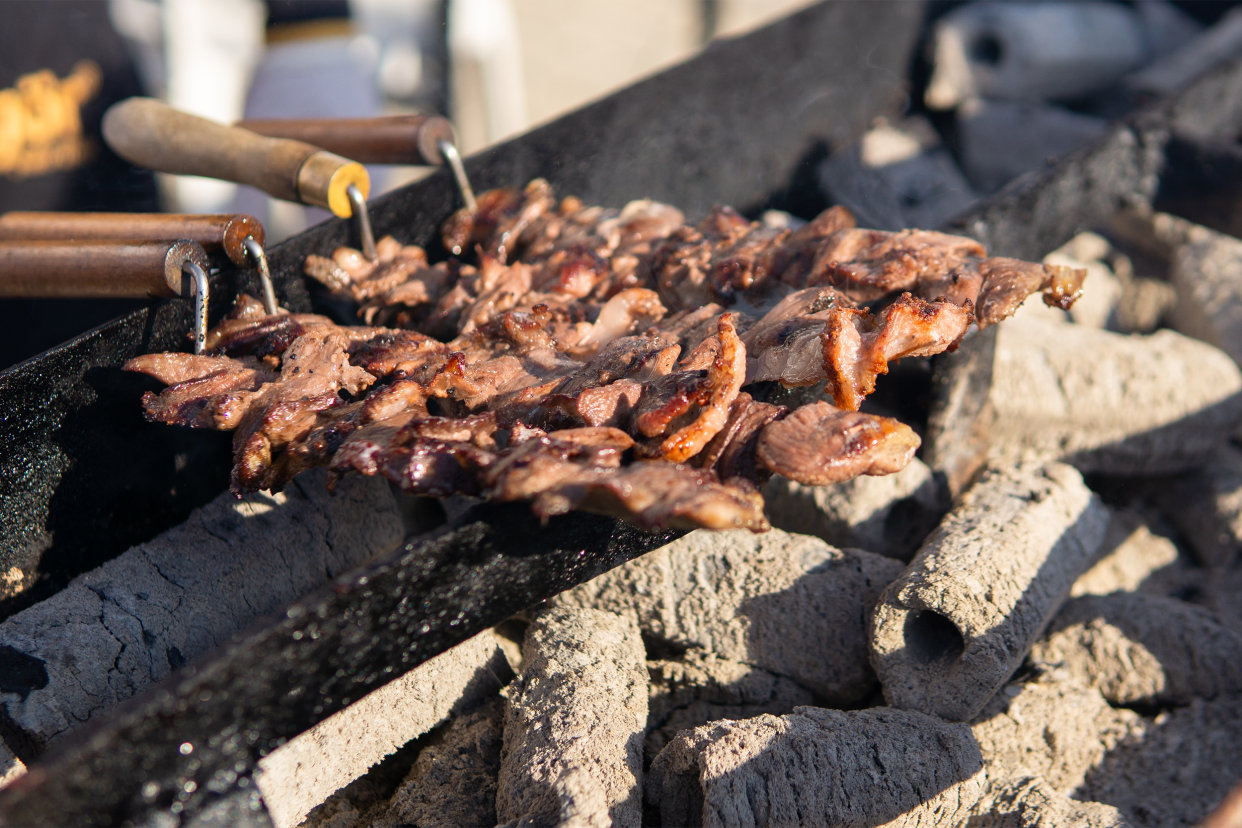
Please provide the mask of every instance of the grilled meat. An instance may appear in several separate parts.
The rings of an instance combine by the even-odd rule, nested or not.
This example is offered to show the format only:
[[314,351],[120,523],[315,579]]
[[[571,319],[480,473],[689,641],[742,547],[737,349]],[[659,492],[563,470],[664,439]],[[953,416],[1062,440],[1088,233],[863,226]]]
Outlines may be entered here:
[[[616,211],[553,198],[546,182],[534,181],[523,191],[493,191],[481,195],[477,212],[455,214],[443,227],[445,247],[477,261],[430,264],[422,250],[384,238],[375,263],[346,248],[306,260],[306,273],[357,302],[369,327],[340,326],[314,314],[268,314],[246,296],[209,336],[210,356],[168,354],[139,357],[125,366],[170,384],[142,401],[148,418],[166,423],[235,430],[233,490],[278,489],[302,469],[325,465],[334,473],[382,475],[411,493],[527,501],[544,518],[576,509],[615,515],[643,527],[767,528],[757,486],[774,472],[813,486],[899,470],[909,462],[920,441],[908,426],[856,410],[894,358],[932,355],[957,346],[973,321],[981,327],[1004,319],[1030,293],[1042,290],[1050,303],[1070,303],[1082,286],[1079,272],[990,257],[972,240],[923,231],[887,233],[856,228],[848,211],[834,207],[795,232],[765,228],[721,207],[691,228],[674,208],[643,200]],[[788,387],[823,384],[836,405],[821,401],[793,410],[757,401],[742,389],[747,383],[774,380]]]

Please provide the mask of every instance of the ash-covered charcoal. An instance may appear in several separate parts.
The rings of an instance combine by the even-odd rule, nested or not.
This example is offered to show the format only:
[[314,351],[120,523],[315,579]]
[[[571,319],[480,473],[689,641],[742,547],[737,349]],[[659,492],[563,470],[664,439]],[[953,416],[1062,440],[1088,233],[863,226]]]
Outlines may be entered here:
[[1071,794],[1081,786],[1090,772],[1102,762],[1107,753],[1130,738],[1141,736],[1145,723],[1135,711],[1112,708],[1098,690],[1082,683],[1066,669],[1040,669],[1025,679],[1007,683],[970,723],[983,756],[989,779],[987,788],[992,792],[1018,776],[1036,776],[1061,795]]
[[1198,561],[1205,566],[1217,569],[1228,569],[1236,562],[1242,543],[1242,451],[1226,444],[1218,450],[1209,461],[1185,476],[1174,479],[1157,493],[1157,502],[1186,538]]
[[1037,776],[1020,775],[989,782],[989,789],[971,810],[968,825],[972,828],[1131,828],[1131,824],[1118,809],[1109,804],[1072,799],[1055,789],[1045,780]]
[[1074,324],[1015,318],[998,332],[989,403],[996,413],[990,429],[989,460],[998,465],[1025,458],[1063,459],[1081,471],[1116,475],[1177,473],[1194,469],[1223,455],[1230,432],[1242,416],[1242,374],[1227,353],[1166,329],[1148,336],[1123,335]]
[[1110,703],[1121,705],[1185,705],[1195,698],[1213,698],[1222,694],[1242,692],[1242,635],[1216,614],[1174,598],[1156,595],[1118,592],[1103,596],[1085,596],[1071,600],[1057,616],[1047,635],[1032,648],[1032,661],[1057,665],[1083,682],[1097,686]]
[[553,601],[556,606],[598,609],[633,618],[648,641],[670,653],[699,649],[720,659],[743,663],[788,679],[816,694],[818,701],[855,706],[874,692],[877,680],[868,662],[866,619],[883,588],[901,574],[900,562],[860,550],[838,550],[815,538],[774,531],[759,537],[740,531],[717,535],[695,532],[558,595]]
[[648,804],[659,809],[662,825],[866,826],[964,825],[986,782],[981,754],[968,727],[913,712],[882,708],[846,712],[801,706],[788,716],[763,715],[741,721],[723,720],[682,732],[667,745],[650,767],[645,793]]
[[928,538],[907,570],[881,594],[870,622],[871,659],[890,704],[962,722],[973,718],[1014,672],[1067,597],[1076,578],[1095,563],[1107,532],[1109,513],[1072,468],[1059,464],[1026,464],[987,472]]
[[494,825],[496,821],[495,800],[503,736],[503,704],[501,699],[494,698],[453,720],[446,730],[441,741],[423,749],[407,777],[385,808],[383,815],[373,823],[373,828],[394,828],[415,824],[421,828],[454,828],[472,825]]
[[1102,555],[1097,563],[1079,577],[1071,589],[1071,597],[1090,595],[1108,595],[1115,592],[1141,592],[1159,594],[1168,590],[1172,584],[1179,584],[1189,569],[1189,562],[1180,558],[1176,545],[1167,537],[1153,532],[1139,513],[1127,509],[1112,512],[1108,531],[1101,549]]
[[933,530],[948,507],[939,485],[927,465],[916,458],[901,472],[882,476],[860,476],[844,483],[821,487],[809,486],[781,477],[774,477],[763,489],[768,514],[774,526],[788,532],[813,535],[838,548],[856,547],[906,561],[910,560],[925,537]]
[[1165,828],[1206,824],[1205,817],[1217,807],[1238,781],[1238,770],[1242,765],[1242,695],[1223,695],[1211,700],[1194,699],[1189,705],[1165,711],[1148,721],[1144,737],[1122,743],[1108,753],[1101,766],[1090,772],[1076,796],[1114,806],[1134,828]]
[[[456,213],[443,226],[445,248],[467,259],[431,264],[422,248],[383,238],[373,262],[347,247],[305,260],[306,273],[357,303],[366,326],[342,326],[315,314],[268,313],[246,296],[208,336],[208,356],[172,354],[141,356],[126,365],[171,385],[143,401],[148,420],[235,432],[233,491],[278,490],[307,468],[384,476],[411,494],[528,501],[542,518],[578,509],[616,516],[645,528],[768,529],[759,489],[774,472],[810,486],[899,471],[913,458],[920,439],[906,424],[857,410],[891,361],[955,348],[972,324],[987,326],[1010,314],[1030,292],[1044,290],[1058,305],[1073,300],[1080,273],[989,257],[973,240],[924,231],[883,232],[857,228],[846,210],[834,207],[798,230],[763,226],[720,206],[694,227],[672,206],[637,200],[619,211],[554,198],[549,184],[535,179],[523,190],[482,193],[477,211]],[[769,380],[788,388],[821,385],[834,403],[815,401],[794,410],[757,400],[742,389]]]
[[500,822],[523,826],[566,824],[566,817],[576,813],[580,825],[614,825],[620,828],[639,828],[642,822],[642,738],[648,715],[647,673],[639,627],[632,620],[597,610],[554,608],[538,614],[524,635],[522,672],[508,688],[495,814]]
[[666,745],[682,731],[722,719],[745,719],[764,714],[782,715],[814,702],[813,693],[790,679],[748,664],[720,657],[700,648],[692,648],[677,660],[649,660],[650,689],[648,721],[644,744],[644,761],[649,765]]

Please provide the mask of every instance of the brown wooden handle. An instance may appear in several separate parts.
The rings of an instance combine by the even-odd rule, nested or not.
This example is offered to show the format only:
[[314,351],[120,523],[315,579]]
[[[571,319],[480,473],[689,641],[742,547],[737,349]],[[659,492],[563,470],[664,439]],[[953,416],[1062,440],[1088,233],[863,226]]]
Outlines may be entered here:
[[265,242],[264,227],[255,217],[245,214],[89,213],[44,212],[10,212],[0,216],[0,240],[139,240],[160,241],[190,239],[209,251],[222,249],[232,262],[243,267],[254,266],[243,246],[247,237],[252,238],[262,246]]
[[189,260],[206,270],[208,261],[205,251],[195,242],[185,239],[174,241],[0,241],[0,297],[103,298],[189,297],[193,293],[191,280],[183,276],[182,265]]
[[166,173],[205,176],[253,186],[277,198],[330,208],[337,216],[348,217],[353,212],[345,191],[352,183],[366,196],[369,192],[369,179],[362,165],[300,141],[261,136],[241,128],[227,126],[180,111],[151,98],[131,98],[112,105],[103,117],[102,130],[105,141],[119,155],[132,163]]
[[439,145],[442,140],[454,144],[454,131],[450,122],[441,116],[410,114],[370,118],[338,119],[249,119],[238,122],[238,126],[264,136],[299,140],[363,163],[441,166],[444,160]]

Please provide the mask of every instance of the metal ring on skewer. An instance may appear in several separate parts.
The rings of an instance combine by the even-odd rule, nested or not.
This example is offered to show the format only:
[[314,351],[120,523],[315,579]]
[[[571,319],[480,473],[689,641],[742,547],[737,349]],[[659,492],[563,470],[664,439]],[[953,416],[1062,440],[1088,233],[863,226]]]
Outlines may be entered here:
[[208,326],[209,285],[206,271],[193,261],[185,261],[182,265],[183,271],[188,273],[193,281],[194,291],[194,313],[195,317],[194,334],[194,354],[200,354],[204,353]]
[[472,212],[477,211],[477,203],[470,183],[466,174],[462,160],[454,144],[446,140],[439,140],[438,146],[442,154],[447,161],[452,172],[466,208]]
[[268,315],[276,315],[279,310],[270,273],[270,269],[262,245],[251,236],[247,236],[243,242],[244,248],[254,262],[258,271],[263,291],[263,297],[264,305]]
[[353,216],[357,221],[363,255],[369,261],[374,262],[378,259],[373,232],[365,199],[359,188],[355,184],[350,184],[345,191],[351,205]]

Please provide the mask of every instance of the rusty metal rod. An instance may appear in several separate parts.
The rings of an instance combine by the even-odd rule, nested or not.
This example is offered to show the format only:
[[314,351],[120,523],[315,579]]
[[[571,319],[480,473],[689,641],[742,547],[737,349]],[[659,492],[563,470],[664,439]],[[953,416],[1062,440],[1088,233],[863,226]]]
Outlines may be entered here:
[[432,115],[411,114],[370,118],[336,119],[251,119],[240,121],[235,125],[261,135],[301,141],[362,163],[403,164],[438,166],[442,164],[441,141],[454,141],[453,127],[447,119]]
[[0,240],[145,240],[158,241],[180,239],[192,240],[209,252],[220,248],[234,264],[243,267],[252,266],[245,243],[249,237],[262,246],[265,242],[265,230],[257,218],[246,214],[86,213],[51,212],[11,212],[0,215]]

